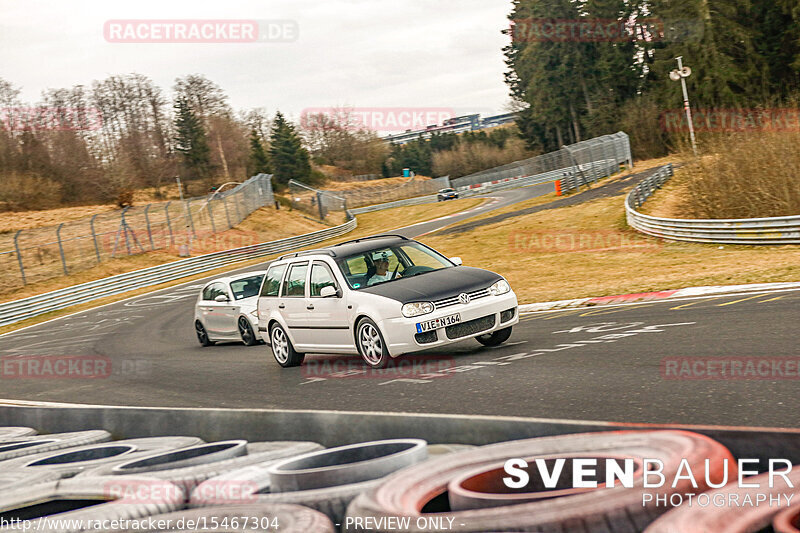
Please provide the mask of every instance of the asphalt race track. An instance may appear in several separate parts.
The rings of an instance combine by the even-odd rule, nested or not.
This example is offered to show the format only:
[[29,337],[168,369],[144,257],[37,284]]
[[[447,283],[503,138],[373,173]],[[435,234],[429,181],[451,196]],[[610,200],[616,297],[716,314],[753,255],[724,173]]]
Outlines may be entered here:
[[[800,321],[800,291],[732,295],[526,314],[507,345],[488,350],[472,340],[398,360],[397,366],[381,371],[368,371],[357,357],[309,355],[301,368],[280,369],[266,346],[220,345],[203,349],[197,344],[192,326],[193,304],[202,281],[196,281],[45,323],[0,337],[0,398],[24,400],[136,406],[313,409],[503,415],[633,422],[797,427],[799,421],[797,340]],[[81,356],[99,366],[97,372],[69,379],[53,379],[23,371],[26,356]],[[395,232],[414,237],[486,211],[551,191],[551,185],[493,194],[494,200],[471,212],[413,226]],[[767,362],[770,372],[747,379],[699,379],[697,362],[712,357],[741,364]]]

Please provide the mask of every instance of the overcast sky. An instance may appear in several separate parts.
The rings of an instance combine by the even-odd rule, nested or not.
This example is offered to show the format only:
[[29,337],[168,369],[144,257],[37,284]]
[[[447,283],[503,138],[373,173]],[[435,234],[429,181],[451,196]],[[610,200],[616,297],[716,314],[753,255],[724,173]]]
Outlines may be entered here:
[[[43,89],[86,84],[113,74],[136,72],[150,77],[159,87],[169,90],[177,76],[193,73],[203,74],[223,87],[235,109],[263,107],[272,112],[278,108],[297,119],[304,108],[346,105],[361,107],[450,107],[460,112],[504,112],[509,99],[505,83],[502,49],[509,38],[500,33],[508,24],[506,18],[511,8],[511,0],[228,0],[213,2],[177,0],[48,0],[0,0],[0,76],[23,90],[23,101],[35,103]],[[222,19],[293,20],[299,25],[299,38],[294,42],[217,44],[111,43],[103,37],[104,22],[121,19]]]

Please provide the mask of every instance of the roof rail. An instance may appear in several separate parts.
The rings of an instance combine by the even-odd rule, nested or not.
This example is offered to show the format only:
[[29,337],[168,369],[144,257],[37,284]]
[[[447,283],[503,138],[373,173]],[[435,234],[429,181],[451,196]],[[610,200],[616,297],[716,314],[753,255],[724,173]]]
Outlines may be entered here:
[[401,235],[393,234],[383,234],[381,235],[377,235],[355,239],[334,245],[336,247],[374,239],[393,238],[398,238],[404,240],[411,240],[406,237]]
[[284,259],[295,257],[300,257],[314,255],[327,255],[331,257],[337,257],[334,251],[327,249],[318,249],[316,250],[312,250],[299,252],[295,252],[283,255],[278,258],[277,261],[280,261]]

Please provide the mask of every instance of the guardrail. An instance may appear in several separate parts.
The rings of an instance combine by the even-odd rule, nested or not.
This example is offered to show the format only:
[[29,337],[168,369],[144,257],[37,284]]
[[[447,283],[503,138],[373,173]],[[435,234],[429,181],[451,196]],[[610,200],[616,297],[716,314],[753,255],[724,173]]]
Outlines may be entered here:
[[626,198],[626,211],[628,224],[642,233],[671,240],[693,242],[727,244],[800,244],[800,216],[742,219],[675,219],[655,217],[640,213],[636,210],[658,189],[673,176],[673,166],[668,164],[640,183]]
[[87,302],[137,289],[144,288],[205,272],[240,262],[285,252],[322,242],[328,239],[348,233],[356,228],[358,222],[354,218],[341,225],[311,233],[269,242],[193,257],[106,278],[22,299],[0,304],[0,326],[8,325],[43,314]]

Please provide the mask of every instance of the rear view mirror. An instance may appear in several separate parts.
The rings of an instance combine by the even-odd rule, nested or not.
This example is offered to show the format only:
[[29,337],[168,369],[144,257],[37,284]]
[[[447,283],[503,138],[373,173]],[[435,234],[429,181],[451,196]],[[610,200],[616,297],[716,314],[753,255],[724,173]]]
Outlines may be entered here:
[[339,297],[339,291],[335,287],[331,286],[326,286],[321,289],[320,294],[321,297],[324,298]]
[[221,303],[230,301],[229,300],[229,298],[225,295],[221,294],[215,297],[215,302]]
[[459,257],[453,257],[449,260],[457,266],[461,266],[463,263],[462,259]]

